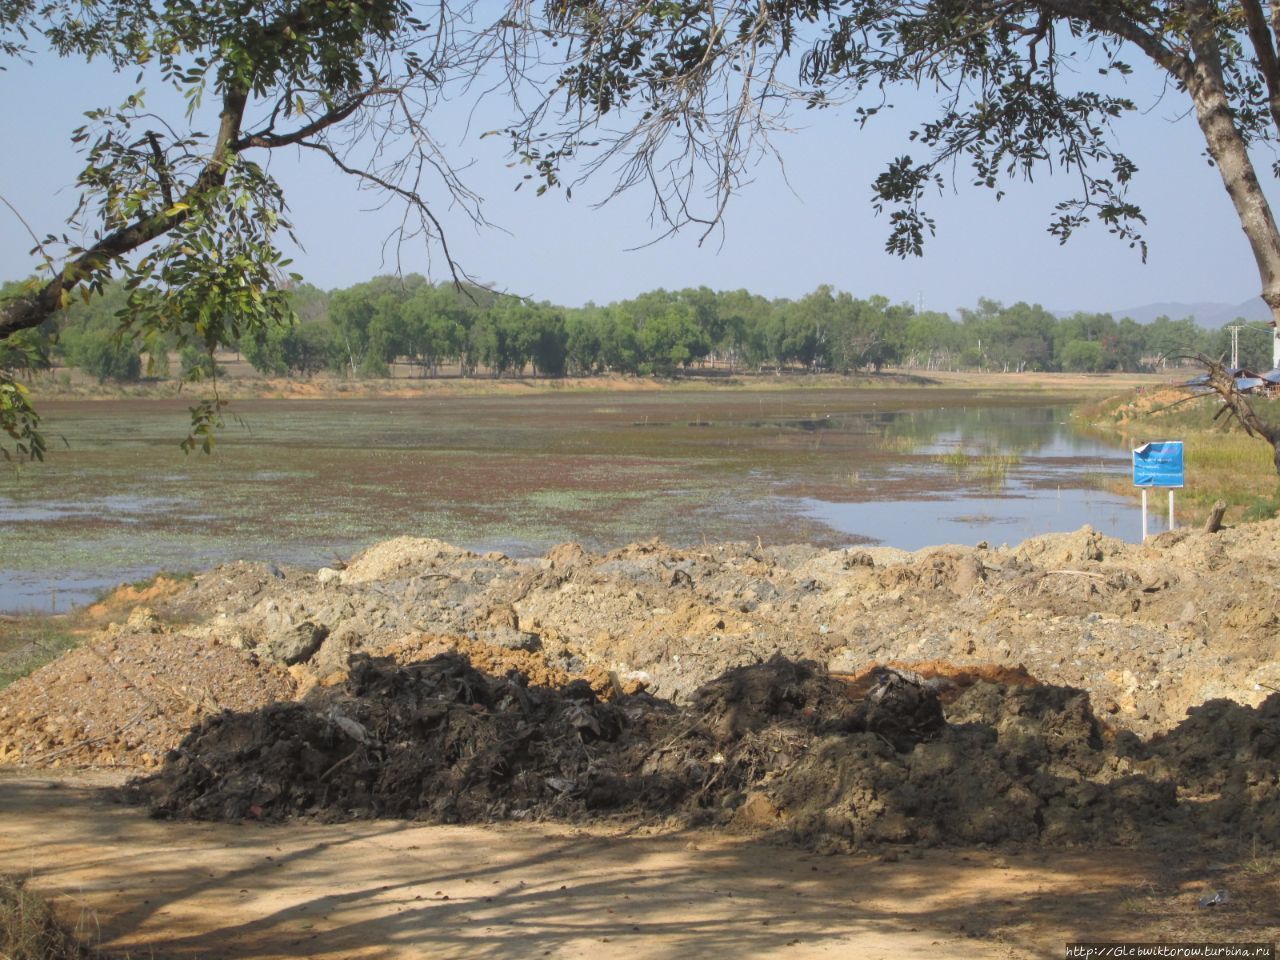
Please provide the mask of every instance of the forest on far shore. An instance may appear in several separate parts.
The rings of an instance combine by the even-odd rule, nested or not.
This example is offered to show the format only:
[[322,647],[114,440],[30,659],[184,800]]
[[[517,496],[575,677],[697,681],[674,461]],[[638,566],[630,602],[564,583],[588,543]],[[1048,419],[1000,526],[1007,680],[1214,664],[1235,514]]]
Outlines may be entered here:
[[[920,370],[1132,372],[1179,364],[1189,354],[1230,355],[1230,331],[1203,329],[1191,318],[1160,318],[1148,324],[1091,312],[1058,317],[1039,306],[982,299],[955,317],[873,295],[861,298],[825,285],[798,299],[770,299],[742,290],[716,292],[706,287],[670,291],[658,289],[616,303],[569,308],[498,293],[485,287],[434,283],[414,274],[402,277],[384,276],[331,292],[303,283],[288,291],[297,322],[240,338],[237,349],[263,375],[307,377],[323,372],[352,377],[388,377],[392,364],[407,364],[420,376],[557,376],[611,373],[672,376],[712,366],[734,372],[851,372],[890,366]],[[195,379],[215,372],[215,358],[204,343],[157,330],[143,337],[118,332],[130,312],[129,293],[119,284],[85,304],[77,303],[40,327],[0,343],[0,368],[33,372],[58,364],[77,368],[103,382],[177,376]],[[1265,325],[1251,324],[1240,330],[1240,364],[1259,371],[1270,369],[1272,333]],[[18,282],[0,287],[0,300],[19,291]]]

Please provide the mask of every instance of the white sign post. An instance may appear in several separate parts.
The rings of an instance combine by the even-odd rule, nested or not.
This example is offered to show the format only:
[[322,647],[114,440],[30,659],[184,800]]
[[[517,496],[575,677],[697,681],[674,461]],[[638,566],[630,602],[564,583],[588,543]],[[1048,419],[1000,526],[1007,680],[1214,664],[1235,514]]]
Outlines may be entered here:
[[1182,441],[1158,441],[1144,444],[1133,450],[1133,483],[1142,489],[1142,535],[1144,542],[1149,533],[1148,520],[1148,487],[1163,487],[1169,489],[1168,521],[1170,530],[1175,529],[1174,490],[1184,486],[1184,454]]

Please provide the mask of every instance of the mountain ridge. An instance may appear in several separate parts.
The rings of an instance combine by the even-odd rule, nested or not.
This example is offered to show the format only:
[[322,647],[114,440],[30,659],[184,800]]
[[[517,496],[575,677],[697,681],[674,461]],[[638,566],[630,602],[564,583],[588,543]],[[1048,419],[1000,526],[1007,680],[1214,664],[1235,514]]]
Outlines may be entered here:
[[1209,329],[1218,329],[1239,319],[1249,323],[1271,321],[1271,312],[1260,297],[1254,297],[1237,304],[1211,301],[1199,302],[1181,302],[1173,301],[1149,303],[1123,309],[1095,311],[1053,311],[1056,317],[1070,316],[1076,312],[1097,313],[1108,313],[1117,320],[1127,317],[1141,324],[1147,324],[1164,315],[1176,321],[1189,316],[1194,318],[1197,325]]

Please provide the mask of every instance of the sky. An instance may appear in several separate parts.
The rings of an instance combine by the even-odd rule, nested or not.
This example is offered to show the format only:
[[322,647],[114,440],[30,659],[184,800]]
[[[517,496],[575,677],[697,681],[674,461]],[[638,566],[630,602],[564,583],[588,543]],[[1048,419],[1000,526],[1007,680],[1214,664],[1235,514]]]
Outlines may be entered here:
[[[649,221],[650,203],[639,190],[597,209],[611,182],[602,177],[566,196],[515,189],[522,171],[510,169],[503,137],[479,138],[484,122],[467,122],[470,104],[463,101],[433,117],[433,133],[483,203],[491,228],[476,228],[441,195],[438,208],[454,256],[472,277],[511,292],[568,306],[615,301],[658,287],[744,288],[769,297],[799,297],[824,282],[862,297],[876,294],[951,313],[985,296],[1008,303],[1023,300],[1057,310],[1116,310],[1153,302],[1241,302],[1257,294],[1259,284],[1253,260],[1215,169],[1206,162],[1199,130],[1176,92],[1159,99],[1160,80],[1141,68],[1127,83],[1140,110],[1117,123],[1116,139],[1141,170],[1131,194],[1147,215],[1148,261],[1094,224],[1062,246],[1046,232],[1055,202],[1071,194],[1071,181],[1061,176],[1012,185],[998,204],[989,191],[964,187],[929,202],[939,230],[920,259],[899,260],[883,251],[889,223],[872,212],[870,185],[887,160],[911,149],[904,133],[928,114],[929,96],[909,94],[886,122],[860,131],[849,113],[804,114],[773,141],[786,166],[764,161],[728,207],[723,231],[701,243],[694,229],[663,239]],[[0,71],[0,98],[11,135],[0,159],[0,194],[40,236],[59,231],[75,203],[74,176],[82,163],[68,139],[87,109],[118,103],[134,86],[105,67],[43,57]],[[303,250],[289,250],[303,279],[325,288],[343,287],[397,269],[397,254],[383,245],[399,216],[315,156],[276,150],[269,169],[284,185]],[[0,279],[19,279],[32,271],[31,236],[11,211],[0,204]],[[412,245],[399,250],[398,269],[447,280],[439,252]],[[172,113],[175,100],[153,82],[148,105]]]

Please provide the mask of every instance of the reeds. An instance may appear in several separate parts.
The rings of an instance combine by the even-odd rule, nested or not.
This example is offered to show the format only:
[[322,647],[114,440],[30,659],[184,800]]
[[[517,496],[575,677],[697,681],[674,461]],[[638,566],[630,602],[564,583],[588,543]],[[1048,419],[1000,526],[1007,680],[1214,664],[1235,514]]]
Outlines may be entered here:
[[1022,458],[1019,454],[999,453],[973,453],[961,448],[942,454],[936,455],[933,461],[952,469],[959,476],[973,476],[989,487],[998,489],[1004,486],[1012,469],[1022,462]]

